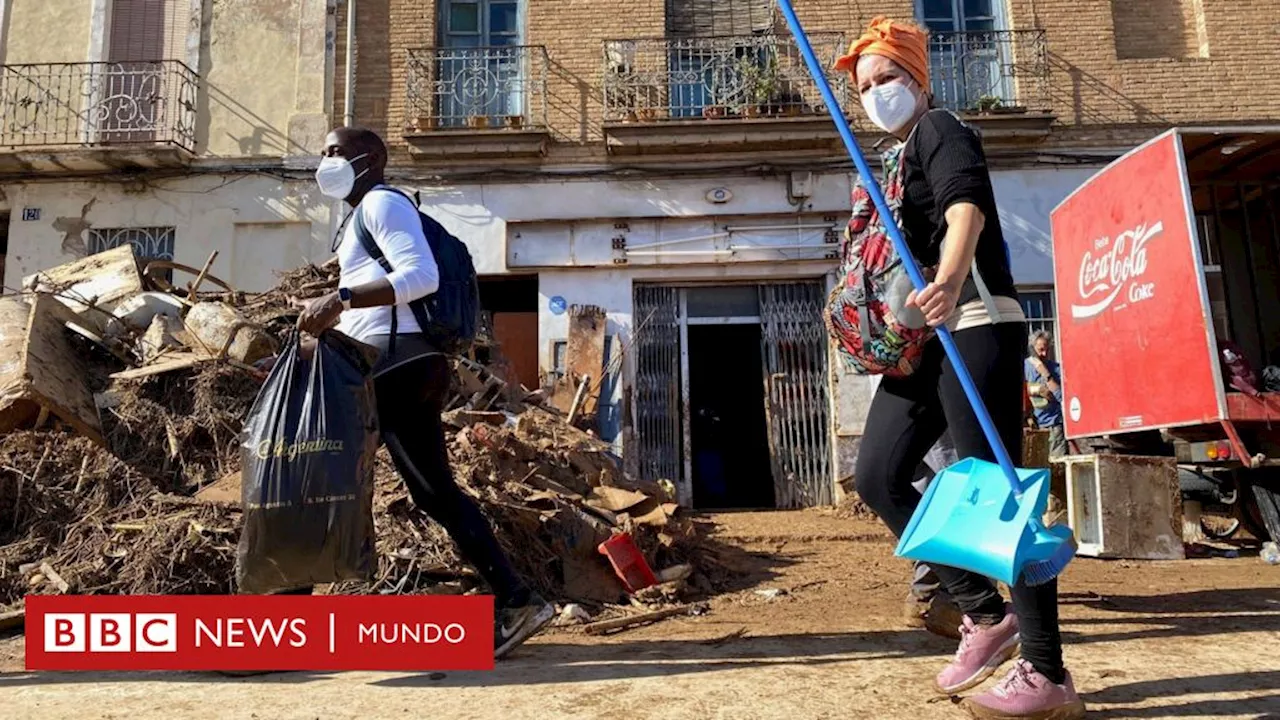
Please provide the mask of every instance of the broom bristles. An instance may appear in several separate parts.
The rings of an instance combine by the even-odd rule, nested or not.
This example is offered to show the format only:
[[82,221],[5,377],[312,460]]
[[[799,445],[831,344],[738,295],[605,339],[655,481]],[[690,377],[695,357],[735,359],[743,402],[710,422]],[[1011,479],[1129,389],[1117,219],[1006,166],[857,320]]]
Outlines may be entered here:
[[1076,554],[1077,550],[1077,544],[1073,534],[1067,540],[1060,544],[1053,554],[1045,560],[1027,564],[1023,569],[1023,579],[1028,586],[1036,586],[1045,584],[1054,580],[1064,571]]

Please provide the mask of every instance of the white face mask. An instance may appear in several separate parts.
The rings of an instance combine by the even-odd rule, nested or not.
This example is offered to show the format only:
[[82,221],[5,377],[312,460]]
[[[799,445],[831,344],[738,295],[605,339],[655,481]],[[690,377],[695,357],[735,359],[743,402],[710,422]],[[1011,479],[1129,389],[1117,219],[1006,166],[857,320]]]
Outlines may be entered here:
[[368,172],[368,168],[356,175],[352,162],[366,157],[367,153],[348,160],[342,157],[328,156],[321,159],[316,174],[316,180],[322,193],[327,197],[337,200],[345,200],[353,192],[356,180]]
[[903,82],[894,81],[874,87],[861,94],[861,100],[865,111],[872,122],[888,133],[894,133],[907,124],[916,111],[917,97],[914,91]]

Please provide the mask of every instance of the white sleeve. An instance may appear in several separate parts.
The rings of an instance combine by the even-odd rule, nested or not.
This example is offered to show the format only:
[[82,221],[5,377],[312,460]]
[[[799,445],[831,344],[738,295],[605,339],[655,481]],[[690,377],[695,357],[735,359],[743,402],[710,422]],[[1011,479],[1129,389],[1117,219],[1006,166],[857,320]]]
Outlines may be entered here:
[[393,269],[387,276],[395,294],[397,304],[402,305],[435,293],[439,286],[439,268],[423,232],[418,210],[405,198],[391,191],[377,191],[369,194],[361,205],[365,224],[375,242],[383,252]]

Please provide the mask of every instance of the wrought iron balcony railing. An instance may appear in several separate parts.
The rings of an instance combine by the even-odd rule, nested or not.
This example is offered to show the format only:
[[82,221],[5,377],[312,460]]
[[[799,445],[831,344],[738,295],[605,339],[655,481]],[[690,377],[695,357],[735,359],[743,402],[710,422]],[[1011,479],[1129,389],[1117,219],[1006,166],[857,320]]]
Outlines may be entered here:
[[198,81],[198,75],[180,61],[110,63],[100,62],[9,65],[0,66],[0,148],[172,145],[194,152]]
[[478,48],[430,48],[409,50],[407,63],[408,123],[416,131],[454,128],[547,127],[547,86],[548,56],[544,46],[497,46]]
[[[608,40],[604,44],[604,109],[606,122],[641,122],[703,118],[799,116],[826,113],[825,104],[792,37],[784,35],[737,36]],[[844,48],[844,35],[840,33],[813,33],[809,38],[822,63],[829,67]],[[832,72],[829,79],[842,105],[848,105],[848,77]]]
[[1047,111],[1049,107],[1049,63],[1046,39],[1044,30],[1009,30],[972,32],[932,32],[929,39],[932,86],[936,105],[955,111],[999,112],[1004,111]]

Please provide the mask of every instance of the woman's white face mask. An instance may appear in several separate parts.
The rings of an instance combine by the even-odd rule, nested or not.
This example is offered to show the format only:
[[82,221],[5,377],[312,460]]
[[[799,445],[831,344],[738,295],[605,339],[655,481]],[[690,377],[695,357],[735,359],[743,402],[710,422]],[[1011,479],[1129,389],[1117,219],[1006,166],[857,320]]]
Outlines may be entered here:
[[368,167],[357,175],[352,164],[368,155],[362,154],[350,160],[336,156],[327,156],[321,159],[316,174],[316,180],[322,193],[327,197],[337,200],[345,200],[353,192],[356,180],[368,172]]
[[870,88],[861,94],[861,100],[865,111],[872,122],[888,133],[895,133],[907,124],[915,114],[918,98],[916,92],[904,81],[893,81]]

